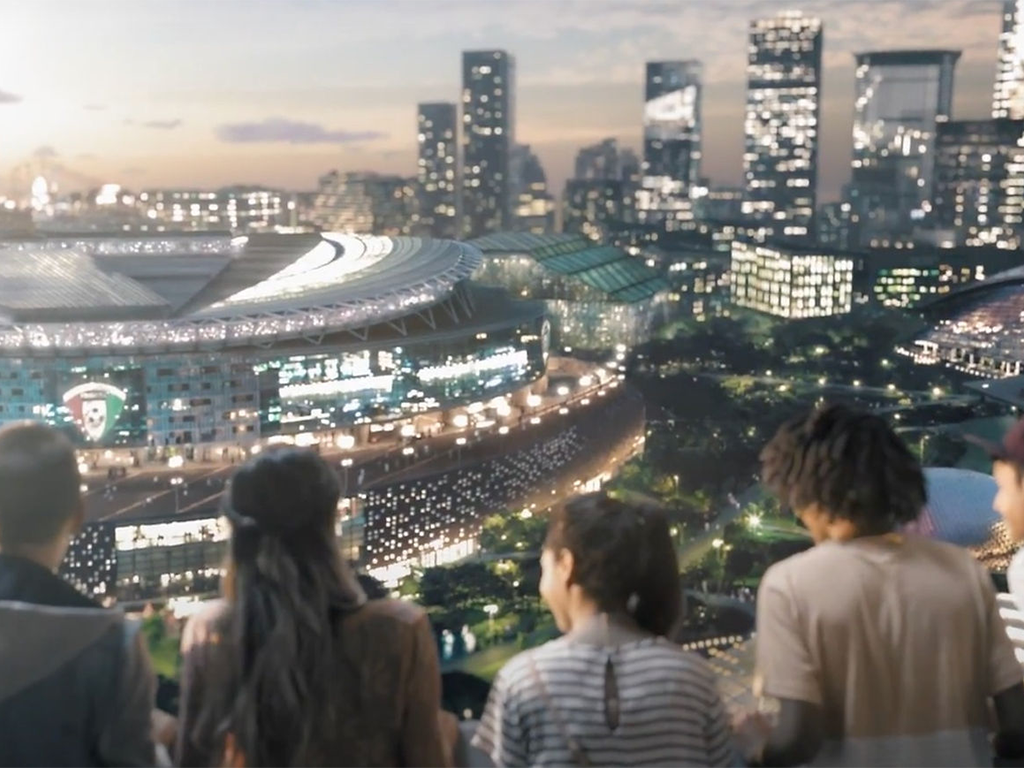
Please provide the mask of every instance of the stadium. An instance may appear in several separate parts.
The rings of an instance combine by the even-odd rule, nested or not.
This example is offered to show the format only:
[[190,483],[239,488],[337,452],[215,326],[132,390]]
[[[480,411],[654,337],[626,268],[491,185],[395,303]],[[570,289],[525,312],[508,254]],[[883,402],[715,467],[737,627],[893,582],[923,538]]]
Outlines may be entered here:
[[0,422],[40,419],[64,431],[78,447],[88,525],[71,545],[63,574],[90,593],[126,601],[196,597],[216,590],[227,532],[219,512],[221,496],[236,463],[278,442],[314,447],[336,467],[343,495],[338,535],[347,558],[390,582],[417,567],[456,560],[473,553],[482,519],[496,510],[546,504],[600,482],[643,443],[643,400],[621,385],[620,360],[604,366],[549,354],[551,332],[544,301],[513,299],[505,289],[471,281],[483,258],[477,246],[456,241],[327,233],[252,235],[198,233],[131,236],[68,235],[0,242]]
[[982,282],[971,285],[929,304],[924,313],[930,326],[900,351],[922,364],[944,365],[974,376],[1000,378],[1021,375],[1024,361],[1024,268],[1014,268]]
[[115,452],[149,460],[164,453],[248,449],[269,437],[331,430],[337,440],[365,443],[381,424],[411,423],[428,413],[451,416],[451,409],[521,391],[544,375],[550,334],[541,302],[513,301],[501,290],[469,285],[467,280],[482,259],[476,247],[452,241],[321,233],[238,237],[222,234],[44,238],[4,243],[0,255],[0,422],[37,417],[64,429],[94,461]]

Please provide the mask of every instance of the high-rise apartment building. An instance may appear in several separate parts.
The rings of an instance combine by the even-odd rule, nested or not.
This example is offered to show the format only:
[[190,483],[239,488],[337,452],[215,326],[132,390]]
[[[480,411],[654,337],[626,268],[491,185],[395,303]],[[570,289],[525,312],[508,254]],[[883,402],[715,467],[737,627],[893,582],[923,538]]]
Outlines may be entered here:
[[548,191],[546,175],[538,157],[533,153],[528,145],[516,145],[512,150],[511,173],[514,207],[512,223],[512,229],[537,234],[548,234],[554,231],[554,223],[555,201]]
[[458,128],[457,106],[452,103],[425,103],[418,106],[418,170],[417,175],[419,202],[419,220],[415,231],[441,238],[455,238],[459,236],[457,211],[458,201],[458,152],[457,148]]
[[509,228],[512,220],[513,206],[510,169],[511,151],[514,144],[514,59],[507,52],[498,50],[468,51],[463,53],[462,134],[463,161],[462,168],[462,202],[463,236],[471,238]]
[[1024,120],[995,119],[984,121],[952,121],[939,125],[937,141],[935,197],[935,223],[939,230],[952,232],[951,244],[972,246],[996,245],[1005,248],[1019,248],[1024,230]]
[[754,21],[750,23],[747,73],[748,81],[744,161],[746,195],[742,212],[776,238],[803,239],[813,236],[816,201],[822,49],[822,22],[791,10],[772,18]]
[[911,240],[914,228],[922,225],[931,214],[934,178],[936,128],[949,119],[952,105],[954,69],[961,52],[948,50],[906,50],[865,53],[856,55],[856,92],[851,183],[848,190],[849,200],[860,221],[862,244],[877,246]]
[[1000,37],[993,101],[992,117],[997,119],[1006,118],[1015,120],[1024,119],[1024,0],[1004,0],[1002,10],[1002,31]]
[[678,223],[693,218],[690,190],[700,179],[702,63],[696,61],[650,61],[646,65],[643,161],[640,187],[637,192],[636,212],[639,222],[662,225],[670,231],[678,228]]

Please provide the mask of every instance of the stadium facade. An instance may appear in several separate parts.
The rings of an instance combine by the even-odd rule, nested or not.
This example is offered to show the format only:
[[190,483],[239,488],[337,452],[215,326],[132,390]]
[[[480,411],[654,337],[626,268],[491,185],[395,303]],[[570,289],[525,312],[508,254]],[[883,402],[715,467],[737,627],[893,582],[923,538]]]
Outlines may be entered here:
[[153,452],[181,447],[248,446],[273,435],[328,430],[365,438],[375,423],[400,420],[514,392],[541,378],[545,372],[550,334],[542,302],[512,301],[504,291],[470,285],[467,280],[482,261],[479,249],[453,240],[323,234],[241,236],[218,234],[132,236],[66,236],[5,242],[0,251],[0,424],[32,417],[63,428],[84,449],[124,449]]

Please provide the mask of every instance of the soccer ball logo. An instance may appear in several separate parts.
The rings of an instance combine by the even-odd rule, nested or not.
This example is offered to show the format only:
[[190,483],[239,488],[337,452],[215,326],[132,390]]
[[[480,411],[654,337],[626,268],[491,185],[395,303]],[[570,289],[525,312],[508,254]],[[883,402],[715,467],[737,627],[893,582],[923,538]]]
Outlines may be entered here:
[[92,442],[98,442],[104,439],[117,421],[124,407],[127,395],[124,391],[107,384],[90,382],[72,388],[65,393],[62,399],[72,418],[85,437]]

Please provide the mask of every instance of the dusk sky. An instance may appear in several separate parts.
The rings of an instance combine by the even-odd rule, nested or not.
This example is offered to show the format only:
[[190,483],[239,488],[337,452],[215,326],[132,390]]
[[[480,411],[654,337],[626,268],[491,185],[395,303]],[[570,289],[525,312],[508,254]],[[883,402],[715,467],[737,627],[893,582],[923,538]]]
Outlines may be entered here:
[[849,172],[854,52],[898,48],[961,48],[955,86],[955,119],[989,117],[1002,3],[991,0],[810,0],[800,3],[765,0],[209,0],[0,0],[3,22],[0,67],[0,168],[7,188],[14,168],[27,162],[62,167],[65,183],[118,182],[132,188],[171,186],[210,187],[239,182],[312,190],[318,176],[329,169],[416,173],[416,102],[460,99],[460,51],[477,48],[505,48],[517,58],[517,141],[531,144],[541,158],[555,193],[560,193],[578,147],[611,135],[636,148],[640,141],[643,68],[646,60],[697,58],[705,63],[703,171],[717,184],[740,184],[748,20],[792,7],[824,21],[823,131],[819,199],[835,199]]

